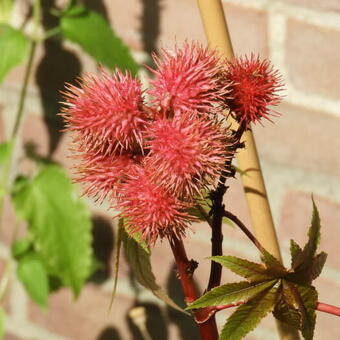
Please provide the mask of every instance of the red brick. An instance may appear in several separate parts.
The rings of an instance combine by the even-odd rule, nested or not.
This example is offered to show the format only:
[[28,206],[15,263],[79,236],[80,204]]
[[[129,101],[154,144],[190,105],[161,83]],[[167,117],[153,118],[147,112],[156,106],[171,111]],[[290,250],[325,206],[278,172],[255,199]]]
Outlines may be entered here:
[[48,150],[48,144],[49,140],[48,131],[42,117],[37,115],[32,114],[26,116],[22,128],[22,132],[21,136],[22,136],[23,145],[31,143],[36,147],[35,151],[42,156],[47,156]]
[[340,31],[328,29],[312,25],[296,20],[290,19],[287,23],[287,30],[286,47],[287,51],[286,59],[289,79],[296,88],[306,93],[325,96],[330,98],[339,100],[340,96],[340,84],[338,80],[340,77],[340,70],[339,66],[340,54],[339,42],[340,38]]
[[[113,27],[124,40],[128,44],[133,48],[144,49],[143,39],[155,39],[154,43],[155,47],[165,46],[171,48],[175,42],[180,44],[186,40],[197,40],[205,44],[206,40],[196,0],[165,0],[157,2],[149,1],[140,2],[136,0],[118,0],[111,2],[107,2],[107,5]],[[242,54],[252,52],[267,56],[267,49],[266,18],[265,12],[234,5],[224,4],[224,7],[229,25],[236,54]],[[144,33],[143,29],[150,29]],[[148,33],[148,37],[142,36]],[[149,20],[149,24],[144,20]],[[119,11],[120,15],[116,15]]]
[[12,334],[5,334],[4,339],[5,340],[23,340],[23,338],[17,336]]
[[142,2],[137,0],[119,0],[111,1],[107,0],[105,3],[107,9],[107,13],[110,19],[111,24],[116,33],[126,44],[135,49],[142,49],[142,36],[140,31],[141,27]]
[[[283,202],[281,214],[279,237],[286,241],[292,238],[302,246],[307,242],[307,234],[311,219],[312,213],[312,205],[310,193],[296,192],[288,192]],[[315,201],[319,211],[321,220],[321,242],[319,247],[320,251],[325,251],[328,255],[326,266],[328,264],[334,268],[340,270],[340,258],[338,255],[339,252],[340,236],[338,232],[340,216],[340,204],[333,202],[326,198],[319,196],[315,196]]]
[[286,1],[300,6],[313,8],[318,9],[333,11],[340,11],[340,1],[338,0],[288,0]]
[[258,54],[263,57],[268,57],[267,17],[266,12],[261,10],[248,8],[230,4],[224,4],[224,8],[234,50],[236,55],[241,55],[253,53]]
[[340,148],[340,141],[338,137],[338,132],[340,129],[340,119],[315,110],[307,110],[301,107],[288,105],[282,105],[277,110],[283,114],[280,117],[274,118],[275,124],[265,122],[264,126],[258,125],[254,129],[259,152],[261,157],[272,160],[279,164],[284,164],[331,175],[338,176],[340,171],[340,159],[337,152]]
[[110,293],[104,293],[98,288],[92,285],[88,285],[83,291],[79,299],[75,302],[70,290],[63,289],[49,298],[49,306],[47,312],[42,312],[34,303],[30,304],[29,312],[30,320],[54,333],[74,339],[92,340],[97,338],[104,329],[110,327],[127,330],[125,318],[127,311],[132,306],[133,301],[117,296],[112,312],[108,315],[108,310],[110,299]]
[[162,1],[161,22],[161,33],[159,37],[159,42],[161,46],[165,46],[171,48],[176,42],[180,44],[187,39],[189,40],[197,40],[205,43],[205,39],[204,30],[201,21],[198,6],[195,0],[180,0],[175,1]]

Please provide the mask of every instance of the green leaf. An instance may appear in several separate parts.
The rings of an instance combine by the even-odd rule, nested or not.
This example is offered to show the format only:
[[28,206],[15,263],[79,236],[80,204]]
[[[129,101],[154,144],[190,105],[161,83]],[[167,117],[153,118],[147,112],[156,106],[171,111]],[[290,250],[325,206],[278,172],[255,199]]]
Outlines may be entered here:
[[28,294],[36,303],[42,307],[46,307],[48,297],[49,289],[48,276],[45,268],[43,263],[39,257],[36,253],[30,253],[19,260],[17,269],[17,273],[18,277],[23,284]]
[[14,67],[19,64],[23,62],[28,54],[29,46],[29,42],[25,35],[21,31],[17,30],[6,24],[0,24],[0,79],[0,83],[2,82],[8,72]]
[[0,144],[0,165],[2,165],[7,162],[8,159],[11,151],[12,143],[8,142],[4,142]]
[[304,247],[302,251],[301,256],[299,256],[299,260],[295,265],[294,269],[298,268],[300,269],[308,267],[312,262],[318,246],[320,239],[320,228],[321,228],[319,215],[318,210],[312,197],[313,207],[313,213],[312,217],[311,226],[308,233],[308,241]]
[[234,313],[228,318],[227,322],[223,328],[220,336],[219,340],[240,340],[251,331],[260,323],[261,319],[265,317],[274,307],[276,301],[277,289],[276,287],[263,291],[254,298],[250,300],[246,303],[238,307]]
[[5,313],[2,307],[0,307],[0,340],[2,340],[5,334]]
[[275,279],[267,270],[263,265],[251,262],[247,260],[232,256],[214,256],[209,258],[214,261],[219,263],[225,267],[226,267],[235,273],[253,282],[263,281]]
[[[2,179],[0,183],[0,198],[4,196],[6,191],[6,186],[7,184],[5,180],[8,174],[9,170],[9,162],[10,156],[12,149],[12,143],[10,142],[5,142],[0,144],[0,172]],[[0,59],[1,61],[1,57],[0,55]]]
[[281,297],[275,306],[273,313],[274,317],[282,322],[283,322],[293,327],[298,330],[302,329],[301,328],[301,316],[298,310],[294,307],[290,305]]
[[17,184],[13,195],[13,199],[17,214],[28,221],[29,229],[33,239],[35,248],[44,262],[49,274],[60,279],[64,285],[72,287],[75,295],[79,294],[80,290],[91,271],[92,254],[91,243],[91,225],[89,213],[85,206],[73,191],[73,187],[63,169],[56,165],[49,165],[42,168],[39,174],[30,182],[23,178]]
[[65,37],[71,41],[81,46],[83,50],[94,58],[97,62],[102,64],[111,69],[118,67],[123,70],[130,70],[132,74],[136,74],[138,70],[138,66],[132,57],[127,47],[122,41],[113,31],[109,25],[101,15],[82,6],[70,8],[61,18],[61,29]]
[[151,254],[150,249],[148,245],[144,239],[142,237],[142,233],[137,231],[138,232],[134,232],[131,236],[144,250],[146,252],[149,254]]
[[145,249],[125,232],[123,234],[123,243],[125,250],[126,257],[133,272],[135,277],[140,284],[149,290],[157,297],[164,302],[175,309],[185,313],[185,311],[176,304],[156,282],[155,276],[152,271],[150,259],[150,253],[146,252]]
[[0,23],[8,23],[10,20],[10,18],[13,6],[13,0],[0,0]]
[[266,289],[275,285],[277,280],[268,281],[259,283],[250,283],[246,281],[235,283],[226,284],[212,289],[191,304],[186,309],[195,309],[210,306],[214,306],[228,304],[236,302],[248,301],[250,299]]
[[301,259],[302,251],[301,247],[293,240],[291,240],[290,243],[291,262],[291,266],[292,268],[296,268]]
[[294,273],[288,275],[287,278],[288,279],[296,283],[303,284],[311,284],[313,280],[315,280],[321,273],[327,258],[327,254],[325,252],[321,252],[321,253],[314,257],[309,265],[308,265],[296,270]]
[[306,286],[298,285],[297,290],[301,298],[302,304],[300,304],[299,308],[302,315],[302,334],[305,340],[312,340],[313,338],[316,320],[316,313],[315,311],[317,303],[318,298],[318,294],[316,290],[313,286]]
[[33,244],[31,239],[29,238],[22,238],[17,240],[12,244],[11,249],[12,256],[16,259],[18,259],[23,256],[28,252],[31,250]]
[[261,255],[261,259],[265,265],[268,271],[277,277],[282,277],[286,275],[288,273],[286,269],[281,263],[281,262],[268,252],[269,251],[264,250],[263,252],[265,252]]

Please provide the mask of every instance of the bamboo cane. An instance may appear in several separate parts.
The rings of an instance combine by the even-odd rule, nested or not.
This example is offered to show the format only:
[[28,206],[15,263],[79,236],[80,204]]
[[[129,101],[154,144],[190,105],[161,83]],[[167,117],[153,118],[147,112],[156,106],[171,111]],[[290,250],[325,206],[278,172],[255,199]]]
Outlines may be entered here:
[[[268,199],[254,138],[252,131],[248,130],[243,137],[246,147],[237,154],[238,165],[244,175],[241,176],[253,227],[256,237],[267,250],[281,261],[282,259]],[[221,0],[198,0],[199,8],[205,31],[210,47],[217,49],[221,54],[227,58],[232,58],[234,55],[229,33],[223,9]],[[278,322],[279,333],[282,340],[296,340],[300,339],[298,332],[294,329]],[[231,122],[235,127],[236,121]]]

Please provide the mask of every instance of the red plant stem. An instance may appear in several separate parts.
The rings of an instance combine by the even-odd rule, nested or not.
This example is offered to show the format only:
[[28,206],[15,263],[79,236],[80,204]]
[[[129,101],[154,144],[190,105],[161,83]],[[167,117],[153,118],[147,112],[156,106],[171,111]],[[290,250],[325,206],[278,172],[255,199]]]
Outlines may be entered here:
[[340,316],[340,308],[335,306],[319,302],[318,301],[316,308],[316,310],[331,314],[338,316]]
[[[181,283],[186,303],[191,303],[197,299],[198,295],[193,278],[193,273],[197,265],[197,264],[194,260],[189,261],[182,241],[177,239],[174,235],[174,237],[168,239],[176,262],[178,272],[178,276]],[[200,332],[201,340],[217,340],[219,336],[218,334],[215,317],[211,307],[194,310],[194,314],[195,320]]]
[[[226,182],[227,178],[234,178],[235,172],[231,170],[232,158],[226,159],[225,169],[221,174],[218,187],[209,194],[212,201],[212,220],[210,224],[208,218],[207,220],[212,229],[212,234],[211,241],[212,245],[211,256],[219,256],[223,254],[222,249],[223,236],[222,229],[222,221],[224,214],[224,209],[223,198],[227,189]],[[211,260],[211,267],[207,290],[208,291],[215,287],[220,285],[221,281],[222,268],[221,264]],[[244,147],[244,144],[240,142],[242,136],[246,129],[246,125],[244,122],[239,125],[237,130],[233,134],[234,145],[230,147],[232,152],[236,153],[237,149]]]
[[[318,302],[316,307],[315,309],[322,312],[328,313],[333,315],[340,316],[340,308],[335,306],[324,303]],[[236,302],[236,303],[224,305],[222,305],[214,307],[214,309],[216,312],[233,307],[236,307],[244,303],[245,302]]]
[[263,255],[264,252],[264,248],[261,244],[257,239],[243,223],[239,220],[237,216],[228,211],[224,211],[224,216],[228,218],[236,224],[242,231],[252,242],[259,250]]

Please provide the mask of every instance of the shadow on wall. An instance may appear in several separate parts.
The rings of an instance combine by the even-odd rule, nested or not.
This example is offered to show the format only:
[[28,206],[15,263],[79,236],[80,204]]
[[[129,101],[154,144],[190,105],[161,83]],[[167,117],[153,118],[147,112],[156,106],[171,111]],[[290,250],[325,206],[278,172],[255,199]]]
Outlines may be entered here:
[[[186,315],[181,312],[174,309],[170,307],[167,307],[167,313],[169,321],[176,325],[179,331],[180,339],[184,340],[189,339],[199,339],[199,334],[198,329],[193,320],[191,316]],[[174,300],[178,305],[184,308],[185,306],[183,302],[184,298],[182,288],[179,280],[176,275],[176,267],[174,263],[168,277],[167,290],[170,298]]]
[[93,283],[101,284],[108,279],[111,275],[111,261],[113,256],[114,242],[114,234],[112,228],[112,224],[109,218],[105,218],[101,216],[94,216],[92,219],[93,226],[92,229],[92,233],[93,239],[92,246],[95,258],[98,262],[98,268],[93,274],[89,280]]
[[97,340],[123,340],[119,334],[119,333],[116,329],[112,327],[107,327],[109,328],[104,329],[98,337]]
[[[64,49],[61,39],[56,38],[44,40],[44,54],[38,66],[36,77],[36,81],[38,85],[43,108],[44,119],[49,135],[49,152],[48,156],[52,157],[53,153],[57,147],[61,137],[60,131],[63,127],[63,122],[61,117],[56,115],[61,109],[60,102],[62,98],[60,91],[64,89],[65,82],[74,83],[75,79],[80,75],[81,69],[81,65],[77,56],[73,53]],[[50,9],[55,6],[55,0],[46,0],[42,2],[42,19],[43,25],[46,30],[56,27],[58,23],[58,19],[50,13]]]
[[141,21],[141,29],[143,48],[149,55],[153,52],[157,51],[157,43],[158,37],[160,33],[160,20],[161,4],[162,0],[142,0],[143,7]]

